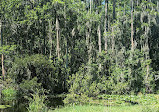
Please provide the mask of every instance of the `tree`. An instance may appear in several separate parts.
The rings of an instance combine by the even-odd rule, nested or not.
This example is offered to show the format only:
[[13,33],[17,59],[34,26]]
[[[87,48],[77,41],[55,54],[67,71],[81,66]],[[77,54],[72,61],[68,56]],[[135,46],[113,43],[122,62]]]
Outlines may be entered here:
[[134,25],[133,20],[133,0],[131,0],[131,49],[133,52],[134,48],[134,40],[133,35],[134,37],[134,32],[133,23]]
[[[4,63],[4,56],[2,52],[1,57],[1,61],[2,67],[2,71],[3,81],[5,76]],[[3,38],[2,35],[3,37],[2,32],[2,21],[0,19],[0,33],[1,43],[1,47],[3,47]]]
[[107,46],[108,36],[107,38],[108,34],[107,36],[108,28],[108,0],[105,0],[105,19],[104,24],[105,26],[104,27],[105,41],[105,49],[106,53],[107,51],[108,47],[107,49],[108,45]]

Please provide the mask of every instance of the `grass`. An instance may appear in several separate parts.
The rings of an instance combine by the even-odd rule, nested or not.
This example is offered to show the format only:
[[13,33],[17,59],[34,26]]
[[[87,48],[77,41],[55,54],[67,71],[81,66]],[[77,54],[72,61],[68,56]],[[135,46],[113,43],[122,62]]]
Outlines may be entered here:
[[[58,108],[54,110],[50,110],[49,112],[145,112],[144,108],[145,110],[145,107],[143,106],[138,105],[130,106],[114,106],[110,107],[98,105],[99,106],[89,105],[82,105],[84,106],[80,105],[76,105],[78,106],[71,106],[60,108]],[[146,106],[147,109],[148,108],[150,110],[154,110],[153,107],[154,106]],[[154,112],[156,111],[151,111]]]
[[146,95],[137,95],[139,96],[131,95],[125,95],[127,96],[121,95],[103,95],[99,96],[99,100],[98,97],[96,100],[96,98],[91,101],[90,102],[89,104],[81,105],[73,105],[57,108],[54,110],[49,110],[49,112],[159,112],[159,95],[154,95],[148,94]]

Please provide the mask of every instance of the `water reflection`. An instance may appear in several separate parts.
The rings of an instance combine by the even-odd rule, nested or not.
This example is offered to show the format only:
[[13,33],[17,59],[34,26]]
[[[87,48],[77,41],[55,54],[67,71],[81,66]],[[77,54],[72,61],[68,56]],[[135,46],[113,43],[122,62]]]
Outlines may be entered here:
[[[7,102],[7,103],[7,104],[9,104],[13,107],[4,108],[6,109],[1,109],[0,112],[28,112],[27,107],[28,107],[27,102],[27,101],[21,99],[20,101],[20,98],[17,102],[17,100],[11,102]],[[47,107],[53,109],[57,107],[62,106],[64,105],[63,100],[65,98],[61,97],[49,97],[46,102]],[[6,102],[2,102],[5,103]]]

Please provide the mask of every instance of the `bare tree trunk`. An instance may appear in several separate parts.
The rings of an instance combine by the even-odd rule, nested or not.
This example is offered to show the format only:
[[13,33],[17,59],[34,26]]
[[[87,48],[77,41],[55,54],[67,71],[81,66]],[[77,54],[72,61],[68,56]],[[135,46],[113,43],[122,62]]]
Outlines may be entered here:
[[[2,42],[2,23],[0,19],[0,39],[1,39],[1,42]],[[1,43],[2,44],[2,43]],[[2,45],[1,45],[2,46]]]
[[[88,51],[88,59],[89,57],[88,61],[89,66],[90,65],[92,60],[92,56],[91,53],[92,49],[91,36],[91,23],[92,22],[91,18],[87,25],[88,27],[87,37],[88,35],[87,39]],[[90,15],[92,12],[92,0],[90,0]],[[90,72],[90,69],[89,70]]]
[[86,42],[87,50],[89,47],[89,40],[90,36],[89,31],[89,24],[91,23],[87,22],[86,25],[88,28],[86,30]]
[[92,10],[92,0],[90,0],[90,14]]
[[60,51],[59,40],[60,36],[59,29],[60,31],[59,25],[59,21],[57,17],[56,18],[56,33],[57,37],[56,35],[57,41],[57,50],[56,48],[58,58],[60,58]]
[[139,0],[137,0],[137,1],[136,5],[139,6]]
[[[68,36],[67,34],[66,41],[66,70],[68,66]],[[65,23],[65,27],[67,30],[66,25],[66,4],[64,7],[64,13],[65,11],[64,15]],[[72,33],[72,39],[74,37],[75,33],[75,28],[73,28]],[[68,73],[67,74],[68,76]]]
[[108,0],[105,0],[105,26],[104,30],[105,38],[105,50],[107,54],[107,50],[108,44],[107,46],[107,41],[108,37],[107,39],[108,26]]
[[91,29],[90,22],[88,22],[88,31],[86,33],[86,43],[88,51],[88,56],[89,60],[88,58],[88,63],[91,64],[91,57],[92,45],[90,35],[91,37]]
[[113,32],[112,39],[112,53],[114,53],[115,43],[115,41],[114,36],[115,38],[114,33],[114,26],[112,26],[112,34]]
[[88,71],[89,76],[91,73],[90,65],[92,61],[92,55],[91,54],[92,48],[91,37],[90,39],[91,35],[91,26],[89,21],[85,24],[87,25],[86,36],[86,44],[87,48],[88,52],[87,50],[88,54],[88,67],[87,69]]
[[99,53],[101,53],[101,29],[99,24],[98,27],[98,41],[99,49]]
[[[149,51],[148,38],[148,27],[145,27],[145,35],[147,38],[146,37],[145,48],[145,54],[146,52],[145,57],[146,55],[145,59],[146,57],[146,62],[150,59],[149,55]],[[145,78],[146,82],[145,80],[146,84],[146,92],[148,93],[150,90],[150,82],[148,80],[150,72],[149,74],[150,70],[149,72],[149,64],[147,64],[146,69],[146,80]]]
[[134,49],[134,41],[133,37],[134,35],[133,22],[133,0],[131,0],[131,6],[132,4],[131,9],[131,48],[132,52]]
[[[43,30],[43,40],[44,38],[43,43],[44,46],[43,47],[43,53],[45,56],[46,52],[46,33],[45,32],[46,28],[45,23],[45,19],[42,20]],[[31,47],[31,49],[32,49],[32,48]]]
[[[115,40],[114,37],[115,39],[114,30],[114,26],[112,26],[112,34],[113,32],[112,39],[112,53],[114,53],[115,44]],[[115,23],[115,18],[116,20],[115,14],[116,16],[115,12],[116,2],[116,0],[113,0],[113,23]]]
[[[4,64],[4,55],[2,53],[1,58],[2,70],[2,75],[4,80],[5,75]],[[0,34],[1,44],[1,48],[3,46],[3,42],[2,31],[2,21],[0,19]]]
[[[87,21],[86,26],[87,26],[86,35],[86,44],[88,52],[88,67],[87,69],[88,71],[89,76],[91,73],[90,65],[92,61],[92,57],[91,53],[92,49],[91,36],[91,24],[92,20],[90,19],[91,20]],[[92,0],[90,0],[90,5],[89,9],[90,7],[88,14],[91,14],[92,8]]]
[[48,20],[49,28],[49,33],[48,34],[50,47],[50,59],[52,56],[52,25],[51,20]]
[[[100,54],[102,50],[101,47],[101,32],[100,23],[98,26],[98,42],[99,48],[99,52]],[[99,65],[99,70],[101,70],[101,62]]]
[[159,13],[159,1],[157,1],[157,10]]
[[115,11],[116,13],[115,9],[116,5],[116,0],[113,0],[113,19],[114,21],[116,19],[115,14],[116,16]]
[[1,57],[2,67],[2,71],[3,81],[5,76],[5,75],[4,62],[4,56],[3,53]]

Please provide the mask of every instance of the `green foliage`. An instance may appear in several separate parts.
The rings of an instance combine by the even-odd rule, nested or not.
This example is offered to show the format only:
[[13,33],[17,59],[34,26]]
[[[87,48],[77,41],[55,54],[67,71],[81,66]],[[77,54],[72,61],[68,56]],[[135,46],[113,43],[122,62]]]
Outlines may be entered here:
[[1,92],[2,96],[2,100],[6,102],[10,102],[11,101],[16,100],[18,91],[17,86],[14,82],[14,80],[9,77],[7,77],[6,76],[5,81],[2,81],[3,85],[1,85],[2,91]]
[[69,93],[64,101],[66,103],[88,103],[90,99],[88,98],[91,97],[96,97],[99,93],[99,91],[100,93],[99,88],[96,82],[92,80],[94,79],[93,78],[90,74],[84,73],[84,70],[82,73],[82,68],[80,73],[73,74],[75,75],[70,76],[70,80],[69,78],[68,83],[70,86]]
[[92,94],[94,93],[89,93],[88,90],[89,92],[89,88],[92,82],[92,77],[91,76],[87,74],[83,74],[83,75],[79,73],[76,74],[71,76],[70,75],[70,80],[68,82],[70,86],[70,90],[69,91],[77,94],[84,93],[88,94],[86,95]]
[[17,57],[15,58],[15,62],[13,63],[12,68],[9,69],[8,72],[11,77],[15,78],[16,82],[17,83],[21,86],[24,93],[25,93],[24,91],[28,91],[28,89],[31,91],[41,84],[43,85],[41,86],[48,90],[51,90],[51,92],[57,91],[61,91],[63,90],[62,86],[63,86],[62,84],[66,74],[66,70],[65,67],[60,60],[53,63],[43,55],[40,55],[39,54],[35,55],[22,57],[21,58]]
[[38,80],[37,77],[32,78],[34,79],[28,80],[24,80],[21,84],[20,82],[19,88],[20,86],[20,91],[19,91],[21,95],[22,95],[26,98],[30,97],[32,93],[33,94],[37,92],[36,90],[41,88],[41,83],[38,83],[37,80]]
[[90,102],[91,98],[90,98],[86,95],[81,93],[80,95],[72,93],[68,93],[70,94],[67,94],[66,98],[64,99],[64,103],[67,104],[85,104]]
[[0,109],[4,109],[12,106],[9,105],[0,105]]
[[43,94],[40,94],[40,91],[37,89],[36,93],[32,94],[32,96],[33,98],[29,100],[29,104],[28,111],[31,112],[47,112],[47,108],[44,102],[45,102],[46,97],[43,92]]
[[6,45],[1,47],[0,48],[0,54],[8,54],[12,52],[17,48],[15,47],[17,46],[13,45],[8,46],[10,45]]
[[52,0],[52,4],[61,3],[59,4],[63,4],[65,3],[60,0]]
[[12,87],[4,89],[2,91],[2,96],[4,101],[11,101],[16,99],[17,92],[18,91],[14,89],[16,88],[10,88]]
[[2,80],[3,85],[2,88],[5,89],[12,88],[17,89],[17,86],[12,78],[7,76],[6,78],[5,76],[5,80]]

